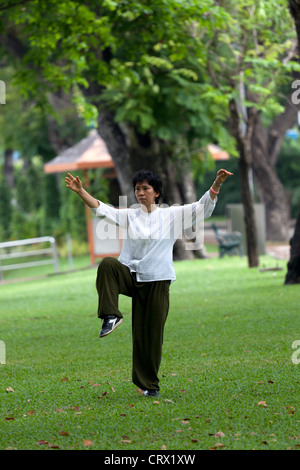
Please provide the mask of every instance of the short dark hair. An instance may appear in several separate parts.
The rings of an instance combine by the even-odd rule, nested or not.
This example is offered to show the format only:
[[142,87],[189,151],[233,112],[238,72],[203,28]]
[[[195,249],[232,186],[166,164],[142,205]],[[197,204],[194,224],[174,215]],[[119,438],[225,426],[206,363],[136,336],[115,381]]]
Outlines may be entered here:
[[134,190],[135,190],[136,183],[140,183],[146,180],[150,186],[151,185],[153,187],[154,191],[159,193],[159,195],[155,200],[156,203],[158,203],[159,199],[162,195],[162,181],[158,175],[154,172],[150,170],[139,170],[133,175],[132,182]]

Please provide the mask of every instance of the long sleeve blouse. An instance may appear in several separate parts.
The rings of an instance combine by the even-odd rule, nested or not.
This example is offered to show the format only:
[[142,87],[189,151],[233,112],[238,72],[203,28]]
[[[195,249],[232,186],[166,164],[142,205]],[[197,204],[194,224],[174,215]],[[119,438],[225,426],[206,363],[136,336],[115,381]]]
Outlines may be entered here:
[[[217,199],[212,200],[208,191],[196,202],[191,204],[167,206],[157,206],[153,211],[149,213],[142,209],[140,205],[128,208],[117,208],[99,201],[98,209],[91,209],[95,216],[101,219],[98,223],[96,232],[99,237],[109,233],[109,223],[120,228],[123,241],[119,261],[129,268],[131,272],[135,272],[137,281],[146,282],[164,280],[174,281],[176,277],[173,261],[173,246],[176,240],[180,238],[188,231],[193,238],[204,236],[204,219],[210,217],[216,205]],[[111,231],[112,234],[117,232]]]

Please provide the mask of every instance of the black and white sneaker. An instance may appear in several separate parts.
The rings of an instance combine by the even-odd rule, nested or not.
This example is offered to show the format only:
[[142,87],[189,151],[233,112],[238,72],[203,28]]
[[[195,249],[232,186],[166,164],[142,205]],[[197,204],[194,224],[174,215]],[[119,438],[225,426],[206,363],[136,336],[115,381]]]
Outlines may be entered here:
[[99,336],[100,338],[105,336],[109,334],[118,326],[122,323],[123,319],[119,317],[113,315],[109,315],[104,318],[101,331],[100,330]]
[[144,396],[151,397],[158,397],[159,395],[159,394],[158,390],[144,390],[143,393]]

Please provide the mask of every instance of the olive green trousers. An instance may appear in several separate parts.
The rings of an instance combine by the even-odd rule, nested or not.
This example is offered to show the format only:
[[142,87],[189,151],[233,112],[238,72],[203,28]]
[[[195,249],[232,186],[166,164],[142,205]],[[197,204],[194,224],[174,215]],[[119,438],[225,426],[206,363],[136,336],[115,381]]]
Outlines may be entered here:
[[103,319],[107,315],[115,315],[122,318],[123,316],[118,307],[118,301],[119,293],[132,298],[132,337],[133,351],[132,382],[143,390],[159,390],[159,382],[158,373],[162,355],[163,335],[165,322],[168,314],[169,306],[169,291],[170,281],[138,282],[135,277],[135,273],[131,274],[128,268],[115,258],[108,257],[103,259],[99,265],[97,275],[96,286],[99,300],[98,309],[98,317]]

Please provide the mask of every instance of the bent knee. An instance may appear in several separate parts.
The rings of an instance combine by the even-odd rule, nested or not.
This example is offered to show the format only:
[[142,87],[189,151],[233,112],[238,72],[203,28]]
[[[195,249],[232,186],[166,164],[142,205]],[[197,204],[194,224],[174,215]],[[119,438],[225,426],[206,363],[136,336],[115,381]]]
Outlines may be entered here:
[[119,262],[117,258],[111,257],[107,257],[103,258],[98,267],[98,272],[106,269],[110,269],[117,265]]

